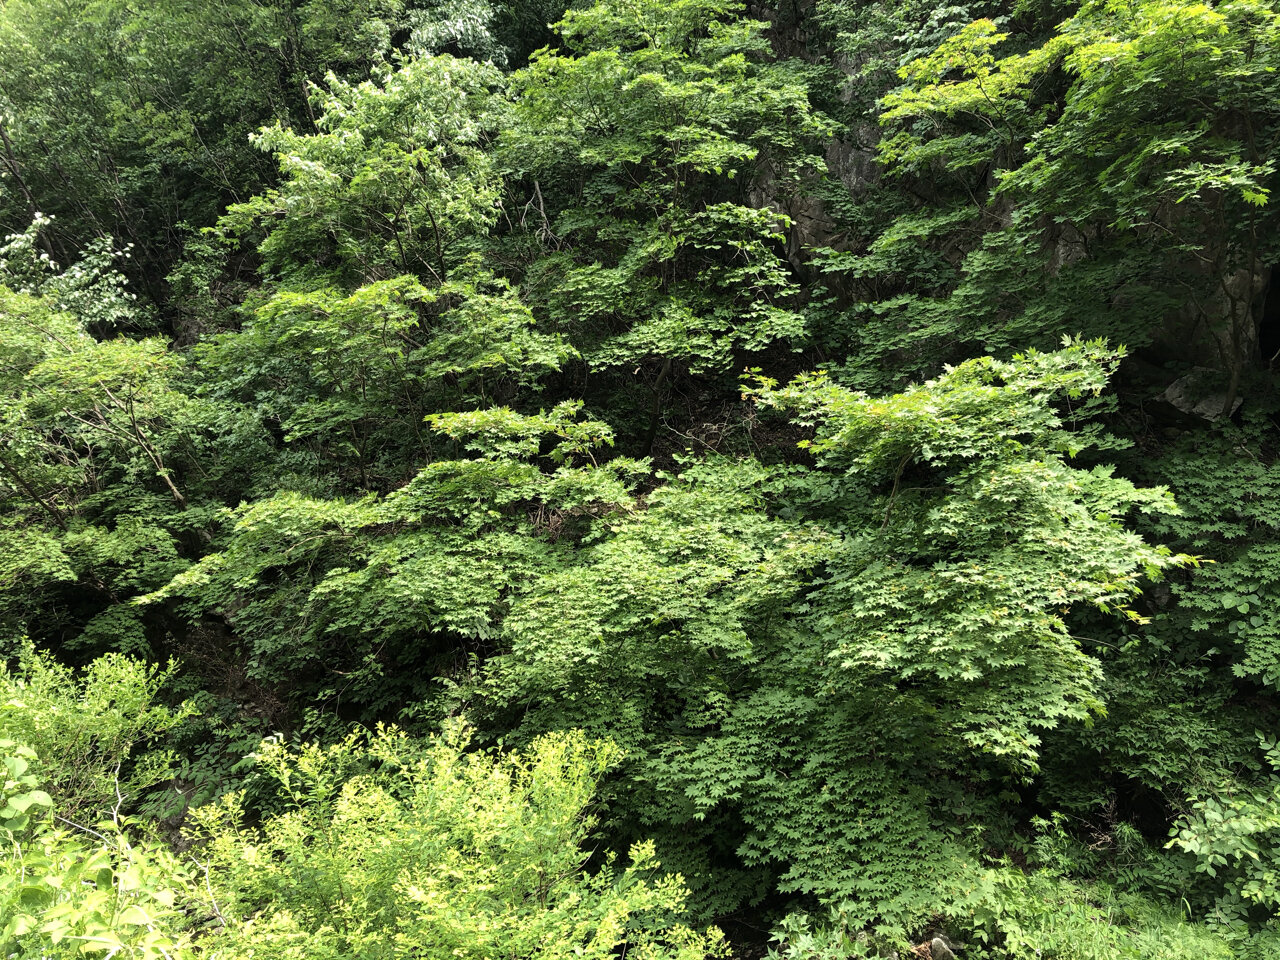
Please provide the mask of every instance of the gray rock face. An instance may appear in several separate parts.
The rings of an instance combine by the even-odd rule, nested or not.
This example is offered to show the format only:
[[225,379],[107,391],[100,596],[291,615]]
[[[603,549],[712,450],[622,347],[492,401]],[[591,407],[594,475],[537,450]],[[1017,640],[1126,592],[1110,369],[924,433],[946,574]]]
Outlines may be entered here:
[[1234,414],[1243,401],[1239,396],[1233,396],[1228,409],[1228,394],[1220,390],[1214,391],[1208,386],[1215,381],[1215,371],[1204,368],[1199,368],[1170,384],[1160,398],[1181,412],[1209,421],[1214,421],[1224,416]]

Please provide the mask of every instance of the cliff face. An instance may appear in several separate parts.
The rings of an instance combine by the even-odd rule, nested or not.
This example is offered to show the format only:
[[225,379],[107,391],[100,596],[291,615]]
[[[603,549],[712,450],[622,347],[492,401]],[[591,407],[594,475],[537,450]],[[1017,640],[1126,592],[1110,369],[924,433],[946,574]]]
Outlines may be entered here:
[[[1027,92],[1002,103],[999,83],[1062,39],[1056,18],[1023,13],[1002,25],[1012,56],[1002,60],[982,48],[956,53],[923,84],[915,67],[973,20],[1002,12],[995,7],[918,9],[894,2],[852,4],[839,0],[750,4],[749,15],[767,22],[774,55],[809,77],[812,104],[834,122],[822,149],[823,169],[812,171],[808,190],[780,189],[768,162],[762,164],[749,200],[787,216],[786,257],[808,290],[816,284],[845,310],[835,326],[848,330],[855,314],[893,315],[892,329],[903,343],[897,356],[918,356],[924,374],[932,362],[953,362],[982,347],[1055,344],[1065,334],[1099,335],[1130,345],[1144,392],[1186,415],[1212,420],[1237,412],[1254,375],[1266,372],[1279,345],[1280,298],[1268,295],[1273,264],[1280,258],[1268,206],[1256,207],[1266,170],[1256,123],[1276,120],[1242,94],[1179,88],[1188,78],[1142,79],[1141,95],[1112,91],[1127,118],[1098,134],[1096,122],[1080,120],[1099,86],[1080,62],[1066,71],[1059,52]],[[1135,34],[1131,64],[1122,53],[1112,72],[1151,70],[1166,53]],[[1042,196],[1029,167],[1047,160],[1069,173],[1055,195]],[[993,100],[970,107],[945,102],[989,73]],[[1247,38],[1236,38],[1251,82],[1270,83]],[[903,89],[925,106],[903,115]],[[922,159],[903,162],[901,143],[909,141]],[[849,255],[840,271],[825,250]],[[1082,12],[1071,29],[1094,29]],[[1206,174],[1213,164],[1239,173]],[[1182,150],[1186,162],[1162,156]],[[952,216],[966,206],[972,216]]]

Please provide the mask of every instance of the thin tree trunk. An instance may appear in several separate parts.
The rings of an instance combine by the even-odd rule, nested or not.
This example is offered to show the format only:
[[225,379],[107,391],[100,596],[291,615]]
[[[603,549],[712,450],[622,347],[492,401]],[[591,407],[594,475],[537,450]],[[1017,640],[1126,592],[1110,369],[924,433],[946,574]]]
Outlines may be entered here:
[[644,449],[646,457],[651,454],[662,412],[663,388],[672,368],[672,360],[669,356],[664,361],[661,369],[653,387],[653,399],[651,405],[649,426]]

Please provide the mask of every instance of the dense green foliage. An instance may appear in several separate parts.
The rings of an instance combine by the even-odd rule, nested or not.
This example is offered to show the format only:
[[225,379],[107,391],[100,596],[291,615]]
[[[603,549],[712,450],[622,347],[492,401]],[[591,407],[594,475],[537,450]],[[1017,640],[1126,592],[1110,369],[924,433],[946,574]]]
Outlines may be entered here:
[[768,930],[778,958],[1256,957],[1280,950],[1280,400],[1273,381],[1280,340],[1275,186],[1280,109],[1280,11],[1268,0],[1056,0],[935,5],[913,0],[499,2],[495,0],[4,1],[0,13],[0,955],[18,957],[712,957],[760,954]]
[[[40,742],[49,760],[11,739],[0,739],[6,776],[0,822],[9,852],[0,886],[0,945],[10,957],[73,957],[100,953],[151,958],[253,956],[300,957],[398,956],[416,951],[459,957],[515,956],[608,958],[620,947],[637,956],[691,960],[722,953],[718,935],[701,936],[673,921],[686,899],[679,877],[658,873],[651,846],[635,847],[624,870],[606,866],[584,875],[582,849],[594,821],[585,814],[600,777],[617,759],[617,748],[573,734],[541,738],[527,752],[497,758],[465,752],[466,730],[454,724],[445,736],[422,742],[385,728],[366,739],[353,736],[327,750],[312,743],[295,752],[270,741],[256,754],[258,805],[269,811],[258,828],[243,826],[244,791],[193,812],[199,856],[179,859],[159,843],[130,842],[120,812],[126,788],[119,770],[160,719],[171,723],[181,718],[152,703],[155,676],[139,663],[104,658],[80,685],[36,659],[27,678],[4,677],[0,733]],[[83,753],[80,732],[65,717],[101,703],[103,695],[119,695],[121,714],[138,709],[143,719],[117,732],[97,757]],[[60,813],[41,781],[57,788],[60,799],[87,802],[108,788],[116,802],[89,828]],[[51,713],[65,718],[57,727],[44,720]]]

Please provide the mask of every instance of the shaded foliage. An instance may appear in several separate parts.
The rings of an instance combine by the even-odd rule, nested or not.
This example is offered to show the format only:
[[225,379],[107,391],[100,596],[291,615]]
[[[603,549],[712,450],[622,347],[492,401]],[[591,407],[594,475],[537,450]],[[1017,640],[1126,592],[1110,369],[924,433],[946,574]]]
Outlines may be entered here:
[[915,0],[825,0],[789,6],[701,0],[510,4],[496,0],[122,4],[114,0],[13,0],[0,6],[0,227],[0,649],[14,666],[0,677],[1,827],[13,847],[0,881],[4,949],[20,955],[458,955],[712,957],[728,949],[707,922],[729,916],[777,929],[777,955],[796,959],[958,949],[989,957],[1251,956],[1274,948],[1277,928],[1277,600],[1274,218],[1278,13],[1264,0],[923,5]]

